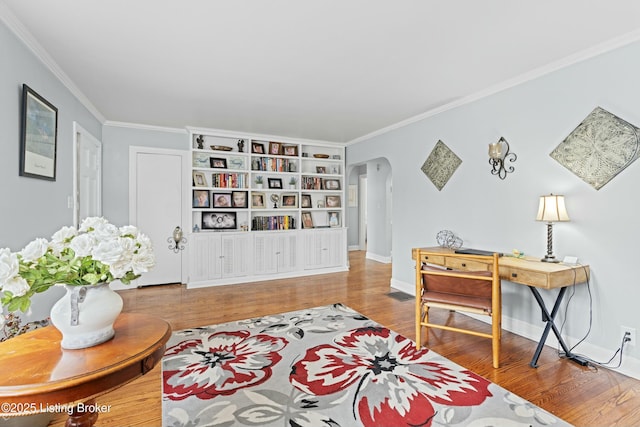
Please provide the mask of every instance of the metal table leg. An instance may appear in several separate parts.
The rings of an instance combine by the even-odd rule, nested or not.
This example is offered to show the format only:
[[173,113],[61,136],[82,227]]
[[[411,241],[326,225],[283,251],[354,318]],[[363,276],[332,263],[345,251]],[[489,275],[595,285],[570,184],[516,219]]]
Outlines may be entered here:
[[555,324],[554,320],[560,307],[562,301],[567,288],[565,287],[561,288],[553,307],[551,313],[549,313],[543,300],[537,288],[530,286],[529,287],[542,311],[543,322],[546,322],[546,326],[538,344],[533,357],[530,363],[531,367],[536,368],[538,367],[537,362],[550,330],[552,330],[565,353],[569,359],[572,355]]

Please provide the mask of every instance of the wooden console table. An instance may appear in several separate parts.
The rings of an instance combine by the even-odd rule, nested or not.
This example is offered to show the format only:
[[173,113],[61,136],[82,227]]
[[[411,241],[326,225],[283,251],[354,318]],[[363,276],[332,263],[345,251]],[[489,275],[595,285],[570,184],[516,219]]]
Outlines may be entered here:
[[[561,263],[549,263],[543,262],[538,258],[528,256],[521,258],[504,256],[499,259],[499,273],[501,279],[518,284],[526,285],[531,291],[542,312],[543,320],[546,325],[530,364],[531,367],[537,367],[537,361],[550,331],[553,331],[567,357],[583,365],[581,360],[571,353],[554,322],[556,316],[568,286],[589,282],[590,270],[588,265],[569,265]],[[416,255],[419,249],[438,254],[433,256],[423,256],[422,262],[454,269],[465,270],[486,270],[486,266],[474,260],[463,260],[446,256],[454,252],[452,249],[439,247],[412,248],[412,259],[416,260]],[[550,313],[547,308],[538,289],[560,289]]]
[[96,404],[96,398],[150,371],[162,358],[166,344],[171,334],[170,325],[165,321],[153,316],[131,313],[122,313],[114,323],[115,337],[109,341],[87,349],[67,350],[60,348],[61,334],[55,327],[49,326],[15,337],[0,344],[0,416],[14,416],[46,412],[62,412],[70,414],[66,426],[93,426],[100,412],[118,409]]

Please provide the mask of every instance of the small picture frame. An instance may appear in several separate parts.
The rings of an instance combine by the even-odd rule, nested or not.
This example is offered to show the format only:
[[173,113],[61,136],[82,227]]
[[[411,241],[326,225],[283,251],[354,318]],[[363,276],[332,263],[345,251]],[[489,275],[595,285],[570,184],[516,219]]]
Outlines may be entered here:
[[265,149],[264,144],[256,142],[252,142],[252,153],[259,154],[265,154]]
[[251,207],[254,209],[264,209],[266,205],[265,204],[265,195],[266,194],[262,193],[253,192],[251,196]]
[[312,206],[312,199],[310,194],[302,194],[301,197],[301,207],[304,208],[311,208]]
[[282,154],[282,143],[276,142],[269,142],[269,154],[274,155],[278,155]]
[[213,206],[213,208],[231,208],[232,206],[232,200],[231,193],[216,193],[214,192],[212,196]]
[[55,181],[56,177],[58,109],[54,106],[24,83],[22,89],[22,107],[19,176],[29,177]]
[[268,188],[273,189],[281,189],[283,188],[282,179],[280,178],[268,178]]
[[296,145],[283,145],[282,150],[283,150],[283,154],[287,156],[298,156],[298,146]]
[[248,208],[248,192],[246,191],[232,191],[231,199],[233,208]]
[[282,196],[281,203],[281,207],[284,208],[297,208],[297,194],[283,194]]
[[327,172],[326,166],[316,166],[316,173],[322,174],[326,174]]
[[227,167],[227,159],[225,158],[220,158],[210,157],[210,167],[213,168],[226,169]]
[[201,229],[206,230],[218,230],[237,229],[236,220],[236,213],[231,211],[225,212],[202,212]]
[[312,215],[311,212],[302,212],[301,216],[302,218],[302,226],[305,230],[306,229],[314,228]]
[[337,195],[328,195],[326,196],[325,197],[325,205],[328,209],[329,208],[341,207],[341,197]]
[[198,187],[206,187],[208,186],[206,178],[204,173],[199,171],[193,171],[192,175],[193,177],[193,186]]
[[323,189],[328,190],[340,190],[340,180],[336,179],[323,179]]
[[340,212],[334,211],[329,211],[328,214],[328,223],[330,227],[340,227]]
[[210,192],[207,190],[193,190],[193,197],[192,208],[210,208]]

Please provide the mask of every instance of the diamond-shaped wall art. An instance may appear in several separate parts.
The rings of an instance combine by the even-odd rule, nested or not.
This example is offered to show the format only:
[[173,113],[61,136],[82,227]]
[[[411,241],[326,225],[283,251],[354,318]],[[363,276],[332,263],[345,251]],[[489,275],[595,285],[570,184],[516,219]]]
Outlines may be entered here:
[[440,140],[439,140],[420,169],[429,178],[440,192],[442,189],[462,162],[460,158]]
[[601,188],[632,163],[640,156],[640,140],[639,133],[640,129],[620,118],[597,106],[549,155],[573,173],[597,190]]

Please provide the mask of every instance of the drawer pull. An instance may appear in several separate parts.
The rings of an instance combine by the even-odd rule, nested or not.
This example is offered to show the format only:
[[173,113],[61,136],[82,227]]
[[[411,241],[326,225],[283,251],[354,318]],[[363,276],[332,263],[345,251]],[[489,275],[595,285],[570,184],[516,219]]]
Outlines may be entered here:
[[516,278],[517,277],[517,273],[513,273],[512,272],[511,277]]
[[461,263],[462,267],[466,267],[466,263],[462,263],[462,265]]

